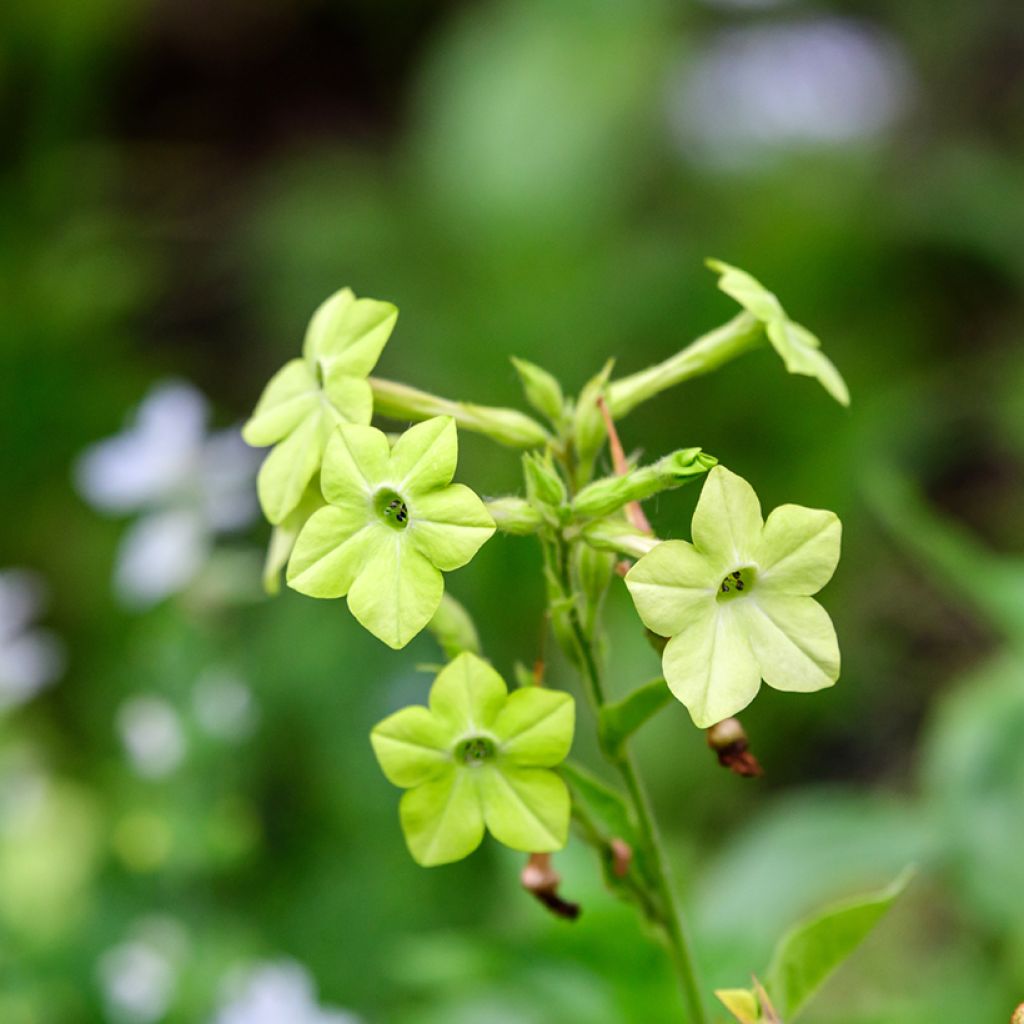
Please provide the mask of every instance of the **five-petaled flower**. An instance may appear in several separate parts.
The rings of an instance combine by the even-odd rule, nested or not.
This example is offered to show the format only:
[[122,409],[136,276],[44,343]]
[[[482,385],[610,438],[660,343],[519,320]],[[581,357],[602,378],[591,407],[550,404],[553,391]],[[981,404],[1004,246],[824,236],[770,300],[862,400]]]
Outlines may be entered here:
[[640,559],[625,578],[642,621],[655,633],[671,638],[663,651],[664,677],[675,696],[688,708],[697,727],[707,728],[745,708],[757,694],[761,679],[778,690],[810,692],[832,685],[839,676],[840,656],[834,628],[826,611],[812,598],[831,578],[840,554],[841,524],[835,513],[792,505],[779,506],[763,522],[759,501],[750,484],[719,465],[710,471],[692,519],[693,544],[679,540],[665,541]]
[[324,452],[321,485],[327,505],[314,513],[301,530],[287,568],[288,585],[309,596],[327,598],[347,597],[349,609],[362,625],[392,648],[401,648],[426,626],[440,604],[443,592],[443,573],[466,565],[495,531],[495,523],[476,494],[464,485],[451,483],[456,467],[458,446],[455,422],[449,417],[436,417],[411,427],[391,446],[384,432],[369,426],[343,424],[336,429]]
[[369,424],[374,401],[368,377],[393,329],[399,312],[393,304],[370,299],[359,299],[346,287],[328,298],[315,312],[306,331],[302,358],[291,359],[271,378],[242,434],[248,444],[259,447],[275,445],[263,463],[258,478],[258,492],[264,512],[271,524],[279,524],[299,503],[320,466],[325,447],[334,428],[341,423]]
[[427,707],[412,705],[393,714],[374,727],[370,738],[384,774],[395,785],[407,789],[400,802],[400,820],[412,857],[424,867],[457,861],[477,849],[486,828],[502,843],[521,852],[552,852],[566,844],[571,802],[565,782],[551,769],[567,757],[574,733],[574,702],[569,694],[533,686],[509,692],[501,676],[477,655],[467,652],[458,655],[434,680]]

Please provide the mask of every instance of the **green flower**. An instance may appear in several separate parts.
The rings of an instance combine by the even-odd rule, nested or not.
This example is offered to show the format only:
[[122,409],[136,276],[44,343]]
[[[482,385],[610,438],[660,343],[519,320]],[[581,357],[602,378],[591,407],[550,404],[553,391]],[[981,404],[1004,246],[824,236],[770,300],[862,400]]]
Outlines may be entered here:
[[401,648],[427,625],[442,600],[444,572],[466,565],[496,528],[480,499],[467,486],[450,483],[456,467],[458,446],[455,422],[449,417],[436,417],[410,428],[391,446],[385,433],[372,427],[342,423],[331,437],[324,452],[321,485],[327,506],[313,513],[301,530],[287,568],[288,585],[303,593],[317,598],[347,598],[350,611],[365,628],[393,648]]
[[504,845],[526,852],[550,852],[565,846],[570,814],[570,797],[564,781],[551,769],[567,757],[574,733],[574,702],[569,694],[537,687],[519,689],[510,694],[501,676],[479,657],[469,652],[460,655],[437,675],[429,696],[429,708],[417,705],[400,710],[377,725],[370,734],[373,747],[384,774],[392,784],[407,789],[400,802],[400,820],[412,858],[425,867],[457,861],[478,848],[486,828]]
[[791,320],[777,297],[747,272],[715,259],[708,259],[706,264],[721,276],[717,286],[763,323],[769,340],[783,361],[789,373],[815,377],[831,396],[843,405],[849,405],[850,398],[848,388],[835,366],[821,350],[819,339],[805,327]]
[[262,465],[257,481],[261,505],[270,523],[279,524],[295,509],[321,464],[323,452],[333,429],[340,423],[369,424],[374,403],[368,377],[394,327],[399,312],[392,304],[369,299],[358,299],[347,287],[327,299],[315,312],[306,331],[302,357],[291,360],[270,380],[242,434],[247,443],[254,446],[275,446]]
[[704,729],[740,711],[755,698],[762,679],[777,690],[810,692],[832,685],[839,676],[840,658],[835,632],[828,614],[812,597],[832,578],[840,553],[841,523],[834,513],[792,505],[779,506],[763,522],[759,501],[751,485],[719,465],[707,477],[692,520],[693,544],[679,540],[664,541],[637,562],[625,579],[643,623],[655,633],[670,638],[663,655],[664,676],[673,693],[689,710],[696,725]]

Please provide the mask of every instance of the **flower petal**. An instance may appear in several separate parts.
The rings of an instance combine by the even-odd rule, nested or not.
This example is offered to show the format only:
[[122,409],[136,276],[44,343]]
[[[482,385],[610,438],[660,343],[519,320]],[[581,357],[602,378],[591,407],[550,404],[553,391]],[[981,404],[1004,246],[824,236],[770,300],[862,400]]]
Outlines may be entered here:
[[[321,481],[324,497],[333,504],[346,505],[361,501],[365,502],[387,474],[389,447],[386,435],[381,431],[369,426],[342,423],[332,432],[324,453]],[[366,502],[367,516],[372,512]]]
[[707,728],[739,712],[753,700],[760,686],[760,674],[745,633],[731,606],[746,603],[738,599],[721,608],[715,602],[701,610],[682,631],[669,641],[663,654],[663,669],[667,683],[675,696],[687,707],[695,724],[701,728]]
[[324,371],[324,393],[328,399],[329,409],[332,414],[332,425],[343,423],[369,424],[372,418],[373,404],[372,389],[367,379],[333,371]]
[[561,849],[566,844],[570,813],[570,797],[564,781],[552,771],[541,768],[520,768],[503,766],[486,768],[481,774],[480,783],[486,826],[498,841],[514,849],[526,852],[549,852]]
[[483,839],[484,820],[477,780],[472,770],[458,770],[453,766],[445,773],[406,792],[400,801],[400,820],[410,853],[420,865],[428,867],[460,860],[475,850]]
[[326,375],[336,373],[364,377],[372,370],[396,323],[398,311],[393,304],[371,299],[357,299],[350,288],[344,288],[333,294],[318,307],[310,321],[305,338],[303,350],[304,357],[311,363],[319,361]]
[[451,731],[469,734],[492,731],[495,721],[508,696],[507,686],[496,670],[480,657],[470,652],[464,652],[451,661],[437,676],[431,690],[429,699],[430,709]]
[[495,720],[493,730],[500,743],[501,758],[519,766],[552,767],[563,761],[568,754],[573,740],[575,717],[575,703],[568,693],[537,687],[518,689],[511,694]]
[[842,524],[833,512],[789,504],[777,507],[768,516],[756,556],[758,588],[803,595],[816,594],[832,577],[840,556]]
[[713,601],[721,578],[721,571],[686,541],[673,540],[663,542],[638,560],[626,575],[625,581],[641,619],[649,629],[661,636],[671,636],[681,631],[699,606]]
[[456,427],[453,418],[446,416],[438,416],[415,425],[401,435],[395,444],[391,458],[391,476],[397,481],[396,488],[411,495],[425,494],[449,484],[454,474],[457,462],[458,446]]
[[274,447],[262,464],[257,479],[257,489],[261,505],[269,521],[275,525],[281,522],[298,504],[319,466],[323,448],[320,412],[316,410],[309,413],[293,432]]
[[850,405],[849,391],[845,382],[833,363],[820,349],[820,340],[805,327],[786,318],[782,318],[768,323],[766,332],[772,345],[781,357],[789,373],[809,376],[817,379],[831,396],[844,406]]
[[292,432],[317,404],[319,391],[315,377],[302,359],[293,359],[286,363],[271,379],[265,388],[250,419],[243,427],[242,436],[248,444],[259,447],[276,443]]
[[495,533],[495,524],[480,498],[469,488],[461,484],[452,484],[442,489],[416,497],[410,501],[410,538],[415,547],[442,571],[450,571],[466,565],[481,547]]
[[737,567],[750,558],[759,542],[763,525],[760,504],[755,491],[747,481],[721,466],[715,466],[706,478],[692,521],[692,536],[696,548],[724,570]]
[[375,754],[385,776],[392,784],[405,788],[417,786],[445,772],[452,764],[448,732],[425,706],[411,706],[402,709],[387,717],[373,728],[370,738]]
[[323,598],[339,598],[347,594],[374,551],[374,542],[387,527],[369,524],[350,510],[329,505],[313,513],[301,529],[288,563],[287,580],[290,587],[308,596]]
[[840,654],[834,627],[828,614],[820,604],[811,597],[772,593],[759,595],[732,602],[749,638],[750,647],[759,666],[761,676],[770,686],[783,691],[810,692],[830,686],[838,679],[840,668]]
[[371,544],[365,564],[348,592],[349,610],[365,628],[394,649],[402,648],[425,627],[439,606],[443,592],[443,578],[437,569],[396,531],[381,524],[372,528]]

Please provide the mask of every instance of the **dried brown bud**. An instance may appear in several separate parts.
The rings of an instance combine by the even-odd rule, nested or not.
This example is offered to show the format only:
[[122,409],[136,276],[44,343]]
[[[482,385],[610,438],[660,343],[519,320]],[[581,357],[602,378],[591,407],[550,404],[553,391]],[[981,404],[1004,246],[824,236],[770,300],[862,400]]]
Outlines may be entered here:
[[743,777],[757,777],[763,775],[763,770],[756,758],[749,750],[749,742],[743,727],[737,718],[728,718],[707,729],[707,741],[710,748],[715,751],[720,765]]
[[581,912],[579,904],[564,900],[556,893],[562,879],[552,866],[550,853],[535,853],[530,855],[528,861],[521,874],[520,878],[522,886],[548,909],[557,916],[570,920],[575,920]]
[[625,877],[632,863],[633,853],[632,847],[621,838],[616,837],[611,840],[610,847],[612,858],[612,871],[619,878]]

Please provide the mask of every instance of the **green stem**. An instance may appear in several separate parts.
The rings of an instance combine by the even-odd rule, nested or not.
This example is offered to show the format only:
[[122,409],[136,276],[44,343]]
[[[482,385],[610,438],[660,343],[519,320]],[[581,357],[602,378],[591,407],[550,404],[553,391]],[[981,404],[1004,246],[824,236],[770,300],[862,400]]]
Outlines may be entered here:
[[[672,961],[686,1005],[689,1024],[708,1024],[709,1019],[701,992],[693,949],[672,882],[664,847],[647,792],[627,743],[617,757],[611,758],[622,777],[634,807],[639,832],[650,854],[662,908],[661,921]],[[579,649],[582,673],[596,718],[606,701],[601,674],[593,646],[580,623],[578,612],[574,609],[569,616],[572,632]],[[559,546],[563,583],[568,593],[572,593],[568,570],[569,561],[567,545],[562,541]]]

